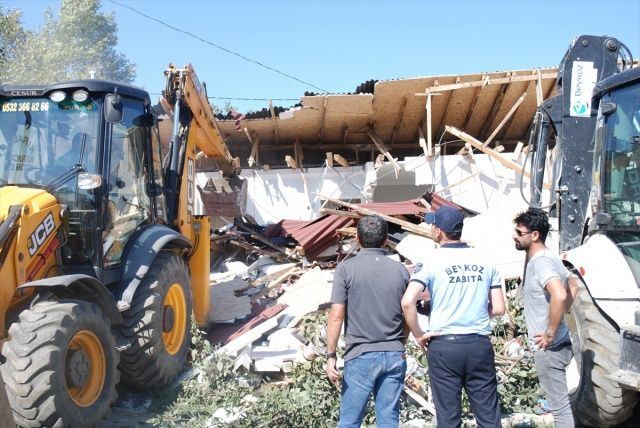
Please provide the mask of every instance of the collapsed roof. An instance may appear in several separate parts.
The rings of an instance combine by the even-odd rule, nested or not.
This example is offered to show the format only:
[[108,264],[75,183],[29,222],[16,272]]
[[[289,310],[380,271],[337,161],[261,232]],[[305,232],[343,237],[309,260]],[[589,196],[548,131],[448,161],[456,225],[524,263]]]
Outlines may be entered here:
[[240,157],[245,168],[250,157],[256,166],[282,167],[291,166],[319,166],[324,163],[327,151],[338,155],[351,164],[360,164],[375,160],[378,153],[388,153],[387,158],[397,158],[420,155],[439,142],[447,142],[445,153],[454,153],[465,144],[452,135],[445,132],[445,126],[453,126],[483,141],[512,148],[520,141],[526,141],[536,108],[540,101],[554,95],[558,68],[544,68],[502,72],[424,77],[374,82],[369,81],[359,87],[359,91],[373,89],[372,93],[311,95],[301,97],[301,105],[285,110],[271,106],[267,117],[250,119],[243,117],[236,120],[217,120],[218,125],[232,154]]

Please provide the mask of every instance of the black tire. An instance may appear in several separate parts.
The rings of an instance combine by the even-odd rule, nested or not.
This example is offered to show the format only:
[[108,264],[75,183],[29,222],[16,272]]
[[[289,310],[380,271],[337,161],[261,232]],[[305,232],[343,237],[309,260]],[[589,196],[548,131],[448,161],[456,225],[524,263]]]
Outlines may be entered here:
[[579,285],[577,294],[570,313],[565,317],[570,330],[574,353],[580,378],[577,388],[569,393],[575,420],[585,425],[601,427],[617,425],[629,419],[639,396],[635,391],[622,388],[618,383],[605,377],[618,369],[620,340],[619,332],[600,312],[593,302],[588,291],[582,282],[578,281]]
[[100,425],[102,419],[110,414],[110,407],[117,397],[116,386],[119,380],[119,373],[117,369],[119,354],[115,347],[115,341],[110,329],[110,322],[97,305],[88,302],[72,300],[38,302],[31,308],[20,313],[19,320],[11,325],[9,331],[10,340],[3,345],[2,353],[7,360],[1,368],[16,425],[23,427],[92,427]]
[[143,389],[159,388],[168,385],[180,372],[185,364],[190,344],[191,326],[192,296],[187,267],[178,255],[167,253],[159,253],[136,291],[130,308],[123,313],[124,323],[121,329],[122,335],[130,341],[132,347],[122,352],[120,368],[123,380],[132,386]]

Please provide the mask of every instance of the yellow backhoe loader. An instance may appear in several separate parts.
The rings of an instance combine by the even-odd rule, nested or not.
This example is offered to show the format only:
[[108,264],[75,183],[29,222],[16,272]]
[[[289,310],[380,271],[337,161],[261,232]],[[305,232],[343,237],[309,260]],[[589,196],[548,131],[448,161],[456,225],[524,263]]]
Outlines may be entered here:
[[171,65],[165,72],[166,86],[161,104],[173,118],[171,141],[162,143],[148,92],[133,86],[100,80],[80,80],[42,86],[0,86],[0,322],[3,327],[1,371],[17,426],[96,426],[109,411],[120,379],[139,388],[160,388],[173,380],[185,363],[189,347],[192,309],[199,326],[207,326],[209,309],[209,218],[196,214],[196,158],[200,153],[213,158],[227,177],[239,173],[239,162],[232,158],[217,127],[204,89],[190,65],[181,69]]

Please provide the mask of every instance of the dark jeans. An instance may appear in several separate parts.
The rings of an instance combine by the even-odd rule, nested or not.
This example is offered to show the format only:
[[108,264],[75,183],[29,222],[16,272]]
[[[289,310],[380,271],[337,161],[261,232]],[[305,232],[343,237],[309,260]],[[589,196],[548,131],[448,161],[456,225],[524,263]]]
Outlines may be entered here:
[[446,335],[434,337],[429,345],[427,355],[431,389],[436,410],[438,427],[461,427],[461,393],[463,386],[467,393],[472,411],[480,428],[501,426],[499,405],[497,391],[497,382],[493,347],[488,337],[474,334],[468,335]]

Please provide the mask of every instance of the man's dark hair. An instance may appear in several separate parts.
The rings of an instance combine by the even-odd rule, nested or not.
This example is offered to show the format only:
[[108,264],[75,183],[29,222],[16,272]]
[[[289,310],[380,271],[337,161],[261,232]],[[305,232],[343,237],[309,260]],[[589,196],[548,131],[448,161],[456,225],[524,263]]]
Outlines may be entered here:
[[445,231],[442,231],[445,235],[448,240],[454,241],[458,241],[460,240],[462,235],[462,231],[449,233]]
[[362,217],[359,221],[357,226],[358,238],[360,245],[364,248],[381,248],[387,238],[388,229],[387,222],[378,216],[373,215]]
[[541,209],[530,207],[529,209],[518,214],[513,220],[515,224],[525,226],[530,231],[536,231],[539,233],[541,241],[544,243],[549,232],[550,226],[546,212]]

